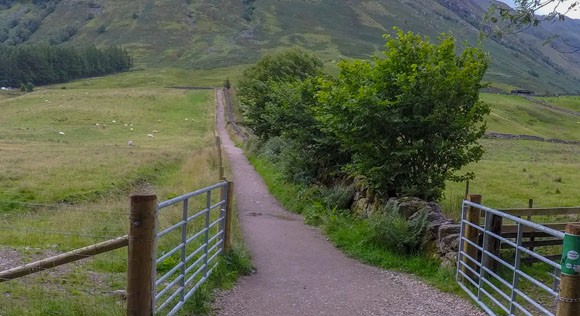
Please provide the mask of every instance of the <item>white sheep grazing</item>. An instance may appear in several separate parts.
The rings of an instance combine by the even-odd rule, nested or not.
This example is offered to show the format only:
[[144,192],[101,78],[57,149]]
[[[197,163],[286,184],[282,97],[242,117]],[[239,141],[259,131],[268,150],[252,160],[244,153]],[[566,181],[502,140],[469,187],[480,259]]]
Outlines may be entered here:
[[135,129],[131,128],[130,127],[130,131],[133,131]]
[[97,127],[101,125],[98,123],[96,123],[95,126],[97,126]]
[[156,133],[160,133],[156,130],[154,130],[151,132],[155,134]]
[[152,138],[156,137],[152,134],[147,134],[147,137]]
[[59,131],[59,135],[65,135],[65,133],[61,131],[60,133]]
[[112,120],[112,123],[117,123],[117,121],[116,120]]
[[131,140],[128,141],[128,146],[134,146],[134,142]]

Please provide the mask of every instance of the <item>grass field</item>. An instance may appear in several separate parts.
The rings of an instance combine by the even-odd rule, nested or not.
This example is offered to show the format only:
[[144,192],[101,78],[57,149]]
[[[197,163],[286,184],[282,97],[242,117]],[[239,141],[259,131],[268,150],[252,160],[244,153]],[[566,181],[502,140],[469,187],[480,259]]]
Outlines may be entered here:
[[[492,94],[485,93],[480,95],[481,99],[490,105],[492,110],[487,120],[488,131],[515,134],[521,134],[539,136],[546,138],[556,138],[568,140],[580,140],[580,117],[543,107],[520,96]],[[580,108],[580,99],[575,104]]]
[[[0,234],[0,270],[43,258],[127,233],[128,194],[132,188],[146,182],[154,184],[159,200],[164,200],[216,182],[218,174],[213,134],[215,111],[213,90],[194,91],[164,88],[168,86],[220,86],[224,78],[219,71],[209,75],[172,69],[159,69],[151,71],[140,71],[40,88],[32,93],[4,95],[0,100]],[[121,315],[125,313],[122,299],[110,293],[126,287],[126,248],[72,264],[0,284],[0,315]],[[234,273],[222,273],[230,280]],[[130,139],[135,146],[127,145]]]
[[539,98],[539,99],[554,105],[575,111],[580,112],[580,96],[561,96],[557,97],[545,97]]
[[[484,158],[479,162],[466,167],[464,171],[473,171],[477,177],[470,182],[470,192],[482,194],[484,204],[495,208],[527,207],[529,199],[534,199],[535,207],[579,206],[580,202],[580,146],[521,140],[503,140],[485,139],[480,142],[485,148]],[[534,135],[546,138],[556,138],[568,140],[580,140],[580,121],[579,117],[541,107],[521,97],[505,95],[482,94],[481,98],[491,105],[492,111],[488,119],[488,131],[505,133]],[[465,191],[465,183],[448,183],[445,200],[441,201],[445,210],[452,217],[457,217],[460,209],[460,201]],[[573,97],[560,98],[568,101],[571,107],[580,106],[580,100]]]

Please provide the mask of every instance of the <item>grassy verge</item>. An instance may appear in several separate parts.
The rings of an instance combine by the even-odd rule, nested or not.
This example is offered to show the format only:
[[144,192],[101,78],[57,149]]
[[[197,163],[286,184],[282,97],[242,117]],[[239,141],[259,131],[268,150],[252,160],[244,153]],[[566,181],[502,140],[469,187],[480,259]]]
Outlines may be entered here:
[[270,191],[286,209],[303,214],[307,223],[316,224],[323,230],[334,244],[346,254],[363,262],[386,269],[410,273],[419,277],[427,283],[447,292],[458,294],[462,294],[459,287],[454,280],[453,270],[441,268],[438,261],[425,255],[404,256],[393,253],[370,242],[367,237],[369,229],[369,225],[366,221],[354,218],[346,213],[326,209],[322,205],[322,201],[320,197],[312,193],[312,189],[306,188],[286,182],[275,166],[267,160],[251,155],[250,160],[255,169],[261,174]]

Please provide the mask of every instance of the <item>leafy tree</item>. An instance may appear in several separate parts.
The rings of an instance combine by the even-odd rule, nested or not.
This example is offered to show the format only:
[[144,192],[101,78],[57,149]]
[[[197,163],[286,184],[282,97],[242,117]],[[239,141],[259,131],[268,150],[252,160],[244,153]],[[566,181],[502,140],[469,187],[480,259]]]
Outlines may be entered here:
[[243,77],[240,81],[238,95],[244,108],[245,116],[249,120],[254,131],[258,136],[264,139],[274,136],[278,136],[280,132],[280,128],[272,124],[272,120],[268,118],[267,106],[271,107],[276,105],[277,92],[271,90],[274,86],[287,84],[316,76],[322,73],[322,62],[315,56],[299,49],[290,49],[274,55],[268,55],[259,60],[256,65],[251,67],[244,71]]
[[484,116],[489,113],[489,107],[479,100],[480,83],[487,67],[488,59],[482,49],[466,47],[458,57],[455,52],[455,41],[453,37],[442,35],[438,44],[433,44],[417,35],[397,30],[397,37],[388,36],[383,58],[376,57],[371,61],[356,60],[339,63],[340,73],[337,79],[324,79],[317,98],[319,103],[316,117],[323,125],[325,130],[335,135],[340,142],[343,150],[352,153],[351,173],[360,177],[376,192],[390,196],[411,195],[430,200],[440,198],[447,180],[463,180],[470,174],[460,176],[455,173],[468,163],[481,159],[483,149],[477,142],[485,131]]

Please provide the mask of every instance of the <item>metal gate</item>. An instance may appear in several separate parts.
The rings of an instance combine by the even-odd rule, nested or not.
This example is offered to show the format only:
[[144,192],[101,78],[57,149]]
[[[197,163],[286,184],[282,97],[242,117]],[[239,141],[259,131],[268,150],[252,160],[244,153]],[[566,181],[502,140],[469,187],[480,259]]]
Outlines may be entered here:
[[175,315],[202,284],[206,281],[218,264],[218,256],[224,251],[226,212],[228,201],[228,187],[232,184],[224,181],[214,185],[159,203],[157,207],[159,226],[163,228],[156,235],[158,254],[156,261],[156,271],[154,281],[155,290],[153,303],[155,314]]
[[[490,315],[554,315],[556,310],[558,294],[557,285],[560,279],[561,268],[560,263],[552,260],[525,245],[524,239],[532,233],[543,238],[564,240],[564,233],[469,201],[464,201],[462,206],[461,229],[459,243],[459,250],[456,279],[465,292],[474,300]],[[510,237],[493,227],[496,219],[517,226],[517,231]],[[525,258],[537,262],[533,264],[523,264]],[[485,224],[481,225],[472,218],[482,218]]]

